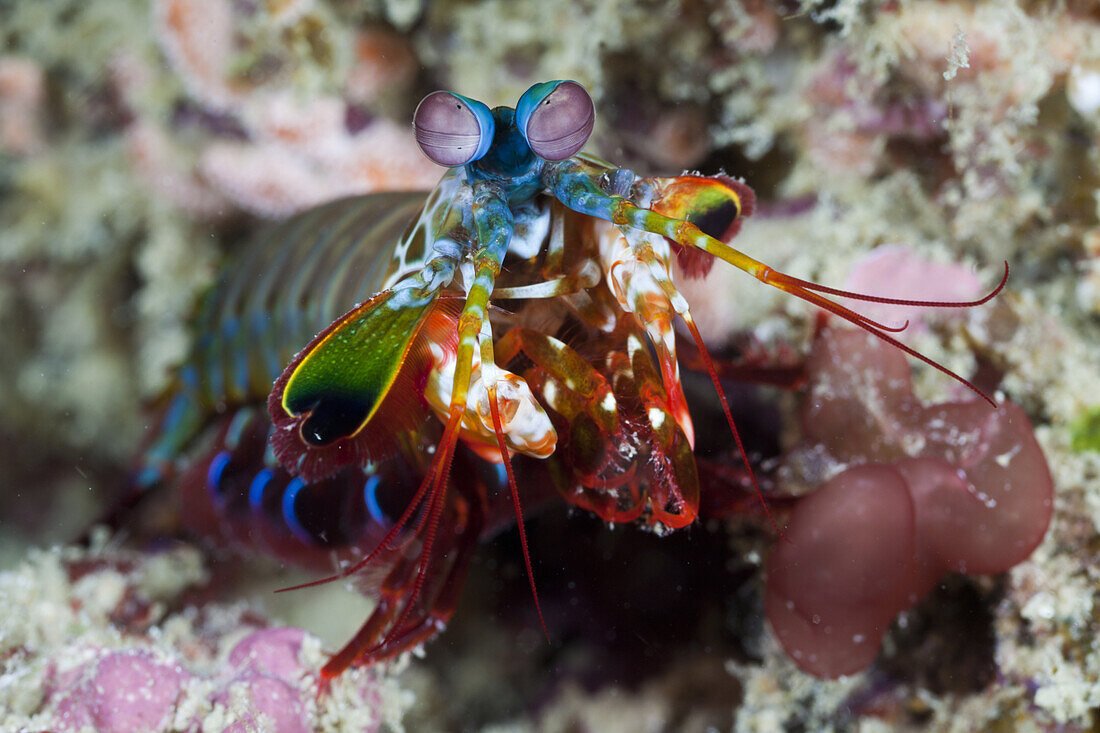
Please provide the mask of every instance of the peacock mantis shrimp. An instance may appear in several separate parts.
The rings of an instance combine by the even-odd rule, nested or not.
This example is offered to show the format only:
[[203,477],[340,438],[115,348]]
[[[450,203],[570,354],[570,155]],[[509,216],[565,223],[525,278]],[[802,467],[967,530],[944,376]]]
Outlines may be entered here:
[[[161,426],[143,454],[138,486],[177,481],[185,521],[236,546],[262,550],[300,564],[330,568],[334,552],[342,567],[308,586],[348,577],[375,593],[379,604],[354,637],[324,665],[323,680],[411,649],[442,630],[454,610],[473,550],[481,536],[516,516],[532,593],[538,605],[520,508],[557,495],[609,522],[639,522],[661,532],[686,527],[698,516],[700,486],[693,451],[694,429],[680,381],[674,321],[680,319],[696,345],[745,464],[749,464],[715,370],[686,302],[672,279],[674,256],[687,274],[704,275],[716,258],[862,328],[974,389],[968,381],[889,336],[900,328],[878,323],[831,300],[833,296],[917,306],[975,306],[997,295],[1008,276],[982,300],[949,303],[897,300],[840,291],[784,275],[729,245],[755,206],[752,189],[727,175],[643,177],[580,152],[593,129],[596,109],[586,89],[571,80],[532,85],[514,107],[489,107],[451,92],[433,92],[418,105],[412,126],[424,154],[448,170],[431,193],[376,194],[335,201],[294,217],[260,235],[208,296],[198,315],[199,341],[182,369]],[[512,464],[522,464],[522,486]]]

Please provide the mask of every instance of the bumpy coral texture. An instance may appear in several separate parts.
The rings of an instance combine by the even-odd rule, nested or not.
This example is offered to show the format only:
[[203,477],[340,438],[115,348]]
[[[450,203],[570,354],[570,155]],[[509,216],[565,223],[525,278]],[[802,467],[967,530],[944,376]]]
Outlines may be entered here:
[[[191,696],[190,704],[226,711],[220,715],[226,725],[223,730],[238,733],[254,730],[268,730],[283,733],[305,733],[313,729],[309,723],[310,693],[301,687],[310,672],[299,659],[305,631],[286,627],[257,630],[236,644],[229,653],[227,664],[211,677],[190,673],[184,664],[171,658],[161,659],[153,652],[137,650],[98,650],[94,658],[57,676],[49,685],[45,705],[55,707],[57,729],[77,731],[88,725],[103,733],[170,730],[183,701]],[[200,726],[203,718],[196,712],[191,725]],[[196,689],[206,691],[194,700]]]
[[190,676],[178,666],[161,662],[148,652],[123,651],[107,653],[100,658],[58,676],[52,687],[56,690],[58,727],[62,730],[79,730],[86,725],[107,733],[121,733],[125,731],[162,729],[166,727],[181,691],[183,682]]
[[[439,169],[419,153],[408,127],[375,117],[368,109],[387,89],[391,94],[407,85],[415,72],[415,59],[404,40],[380,28],[347,29],[336,25],[323,9],[304,3],[269,6],[265,22],[278,44],[257,31],[257,9],[237,7],[227,0],[158,0],[154,5],[154,27],[163,52],[193,100],[209,115],[217,115],[232,134],[206,143],[191,175],[239,206],[262,216],[281,217],[341,196],[380,190],[431,187],[439,177]],[[130,146],[140,170],[155,183],[159,176],[180,177],[170,164],[173,142],[147,117],[130,132],[145,136],[144,144]],[[315,89],[318,66],[342,81],[340,93]],[[278,65],[293,71],[270,74],[258,71],[247,79],[233,66]],[[197,196],[175,196],[182,205],[197,201]],[[300,36],[305,43],[286,42]]]
[[0,641],[0,729],[9,730],[97,731],[104,733],[207,731],[302,733],[317,730],[377,732],[384,723],[396,724],[408,703],[407,696],[381,673],[355,670],[334,683],[325,697],[318,697],[315,672],[324,657],[318,641],[299,628],[266,626],[261,614],[243,605],[204,604],[186,593],[201,590],[210,579],[197,552],[189,547],[145,555],[104,550],[89,552],[73,549],[31,553],[16,569],[0,573],[0,609],[6,621]]
[[826,678],[856,672],[872,662],[892,618],[927,594],[946,572],[978,574],[1002,572],[1026,559],[1042,539],[1052,516],[1053,481],[1025,413],[1009,402],[994,408],[981,399],[924,406],[913,395],[909,367],[901,353],[854,330],[826,330],[818,339],[807,365],[812,385],[803,409],[804,441],[846,468],[797,504],[787,528],[787,542],[780,542],[769,560],[765,603],[768,618],[782,645],[802,669]]

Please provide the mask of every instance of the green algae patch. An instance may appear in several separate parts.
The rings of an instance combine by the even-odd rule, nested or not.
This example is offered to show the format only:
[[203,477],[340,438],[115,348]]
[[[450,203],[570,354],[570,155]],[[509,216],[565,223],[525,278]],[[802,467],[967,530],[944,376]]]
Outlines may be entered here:
[[1071,449],[1075,452],[1084,452],[1089,451],[1100,452],[1100,407],[1095,407],[1084,411],[1073,424],[1070,431],[1071,441]]

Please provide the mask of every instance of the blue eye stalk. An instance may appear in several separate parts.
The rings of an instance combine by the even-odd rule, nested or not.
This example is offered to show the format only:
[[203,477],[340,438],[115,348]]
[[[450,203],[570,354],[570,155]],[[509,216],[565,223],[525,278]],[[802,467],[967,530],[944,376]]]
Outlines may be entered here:
[[[514,133],[505,135],[502,144],[511,150],[499,152],[504,160],[518,157],[516,147],[525,145],[543,161],[559,161],[572,157],[584,146],[592,132],[595,118],[595,110],[591,97],[581,84],[568,80],[557,80],[535,84],[522,95],[514,112],[514,126],[519,135],[512,140]],[[414,115],[414,129],[417,141],[426,156],[438,164],[450,167],[464,166],[486,156],[493,144],[497,119],[503,124],[511,122],[511,110],[503,107],[491,112],[483,103],[451,92],[437,91],[425,97],[418,106]]]
[[532,114],[537,107],[542,102],[563,82],[559,80],[537,83],[531,86],[521,97],[516,106],[516,125],[526,140],[526,130]]
[[576,81],[560,80],[533,85],[521,98],[516,108],[516,124],[530,147],[540,158],[550,161],[559,161],[572,157],[584,146],[592,132],[595,118],[594,104],[588,92]]
[[428,158],[440,165],[450,167],[462,166],[484,157],[489,150],[494,137],[495,127],[492,113],[485,104],[451,92],[437,91],[430,94],[421,101],[415,112],[413,121],[415,137],[422,150]]

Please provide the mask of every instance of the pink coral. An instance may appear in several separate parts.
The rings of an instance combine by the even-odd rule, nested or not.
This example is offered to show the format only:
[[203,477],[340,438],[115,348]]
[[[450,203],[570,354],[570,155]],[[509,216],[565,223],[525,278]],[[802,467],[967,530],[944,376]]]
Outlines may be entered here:
[[228,656],[228,664],[222,678],[227,680],[215,697],[216,702],[232,707],[237,705],[242,711],[240,716],[226,731],[243,731],[260,728],[285,733],[304,733],[310,730],[307,718],[308,697],[301,689],[303,680],[309,678],[312,672],[300,660],[301,648],[306,635],[301,629],[285,627],[258,630],[236,644]]
[[261,216],[279,218],[341,196],[384,190],[428,188],[437,183],[441,170],[422,155],[409,131],[386,120],[377,120],[354,134],[345,127],[345,104],[336,98],[317,98],[304,107],[286,95],[253,98],[248,116],[253,138],[247,142],[220,142],[210,145],[200,158],[201,174],[240,206]]
[[210,108],[223,109],[230,107],[239,97],[241,91],[228,81],[228,71],[234,50],[232,6],[228,0],[158,0],[154,5],[154,26],[164,52],[191,96]]
[[354,62],[345,82],[344,92],[348,99],[357,103],[368,103],[388,90],[405,88],[413,81],[417,71],[418,61],[407,40],[393,32],[379,27],[365,28],[356,34],[354,42]]
[[41,67],[33,60],[11,56],[0,56],[0,153],[5,152],[14,155],[29,155],[41,150],[43,143],[41,124],[42,109],[45,101],[45,76]]
[[993,408],[981,400],[923,405],[914,397],[905,356],[860,332],[827,330],[821,335],[807,364],[813,386],[803,412],[804,435],[811,452],[851,466],[798,503],[787,527],[788,542],[779,544],[769,560],[766,599],[767,616],[782,645],[802,669],[822,677],[833,677],[857,671],[870,664],[893,617],[928,593],[946,572],[1000,573],[1026,559],[1043,538],[1051,517],[1053,484],[1047,465],[1024,412],[1009,402]]
[[266,627],[257,611],[199,603],[182,613],[164,616],[165,610],[195,603],[203,596],[193,584],[204,582],[205,574],[193,549],[181,548],[174,553],[145,555],[115,551],[88,552],[71,549],[41,553],[19,570],[0,573],[0,607],[10,620],[0,643],[0,674],[10,685],[27,687],[12,694],[33,701],[21,711],[0,711],[0,726],[5,730],[37,730],[118,732],[186,730],[302,732],[313,730],[321,718],[344,729],[370,733],[398,719],[403,705],[387,695],[402,694],[376,671],[353,670],[331,684],[329,697],[318,697],[316,671],[324,657],[319,643],[297,628]]
[[262,629],[251,634],[236,645],[230,653],[228,660],[232,667],[253,673],[268,675],[290,682],[295,682],[305,672],[298,658],[305,634],[301,629],[289,627]]
[[875,80],[860,71],[846,53],[838,52],[824,61],[805,89],[803,96],[812,107],[815,124],[804,126],[801,131],[807,156],[823,170],[834,175],[844,170],[866,178],[883,164],[883,142],[891,139],[904,140],[914,143],[928,143],[942,133],[942,126],[947,114],[947,106],[933,95],[904,100],[889,99]]
[[140,730],[159,730],[167,728],[184,684],[191,676],[176,664],[163,663],[148,651],[112,651],[61,677],[58,687],[63,697],[57,705],[57,724],[61,730],[78,730],[90,726],[102,733],[127,733]]
[[[46,704],[54,709],[54,722],[60,730],[80,730],[90,726],[105,733],[125,733],[138,730],[154,731],[174,729],[173,719],[182,700],[198,694],[206,698],[206,706],[221,705],[227,712],[218,719],[227,722],[226,731],[268,730],[283,733],[305,733],[311,729],[307,715],[314,705],[310,669],[299,660],[305,633],[297,628],[266,628],[255,631],[237,643],[229,653],[226,664],[207,677],[189,672],[186,659],[166,660],[150,651],[130,649],[97,652],[91,660],[56,676],[47,691]],[[197,729],[202,722],[196,718],[193,722]]]
[[234,646],[228,657],[229,667],[237,673],[216,699],[224,704],[232,700],[235,693],[244,697],[248,713],[226,730],[234,733],[254,730],[260,723],[255,713],[265,715],[271,724],[265,728],[282,733],[304,733],[310,729],[306,717],[305,705],[299,690],[300,681],[311,673],[299,660],[301,649],[306,634],[300,629],[285,627],[258,630]]
[[727,45],[743,55],[762,55],[771,52],[779,41],[782,23],[781,15],[773,5],[763,0],[743,0],[738,3],[731,3],[717,6],[712,20]]
[[[415,78],[416,60],[408,43],[381,27],[360,29],[351,40],[355,53],[348,71],[333,81],[343,96],[307,93],[294,80],[295,69],[306,63],[324,64],[325,52],[307,62],[295,57],[291,43],[265,48],[247,48],[250,35],[239,30],[262,22],[284,30],[297,23],[308,29],[319,19],[306,22],[307,2],[268,3],[262,11],[233,5],[225,0],[157,0],[154,15],[155,31],[163,52],[193,101],[199,105],[198,118],[219,121],[233,130],[231,135],[215,135],[201,144],[198,159],[185,168],[178,162],[177,148],[160,122],[141,118],[130,75],[116,74],[116,83],[138,119],[127,136],[136,170],[174,203],[191,212],[207,216],[221,212],[220,195],[253,214],[277,219],[338,197],[375,191],[429,188],[437,182],[441,172],[421,155],[407,126],[371,116],[364,108],[383,92],[403,89]],[[248,75],[233,66],[250,57],[266,58],[280,73]],[[266,35],[273,39],[293,36],[290,32]]]
[[[894,298],[934,301],[965,301],[973,299],[981,293],[982,286],[978,278],[963,265],[936,263],[921,257],[908,246],[901,244],[890,244],[876,248],[855,263],[843,287],[853,292],[882,295]],[[904,306],[871,303],[861,304],[860,312],[881,322],[899,325],[909,320],[911,326],[899,335],[902,340],[926,330],[927,316],[952,313],[953,308],[923,309],[919,312]]]
[[297,687],[275,677],[250,672],[246,672],[233,679],[215,700],[228,706],[239,705],[243,708],[243,714],[225,729],[225,733],[244,733],[255,730],[267,730],[276,733],[307,733],[310,729],[305,717],[305,708]]

